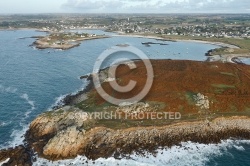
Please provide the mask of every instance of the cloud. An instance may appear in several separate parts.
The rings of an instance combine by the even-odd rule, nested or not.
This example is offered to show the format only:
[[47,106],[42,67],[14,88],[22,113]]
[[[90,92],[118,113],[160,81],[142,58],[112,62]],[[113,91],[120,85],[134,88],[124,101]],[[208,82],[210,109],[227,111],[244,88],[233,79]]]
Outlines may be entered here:
[[79,12],[92,12],[99,13],[103,12],[112,13],[126,13],[130,12],[133,13],[148,13],[152,12],[157,13],[172,13],[170,12],[179,13],[196,13],[200,12],[209,13],[249,13],[250,0],[67,0],[67,2],[62,5],[64,9],[72,10]]

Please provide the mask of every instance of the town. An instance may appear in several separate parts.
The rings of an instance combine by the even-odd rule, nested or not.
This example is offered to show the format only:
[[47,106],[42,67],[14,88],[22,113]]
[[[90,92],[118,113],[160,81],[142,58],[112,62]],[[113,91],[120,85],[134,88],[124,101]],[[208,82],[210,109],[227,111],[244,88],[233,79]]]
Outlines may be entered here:
[[0,29],[34,28],[50,32],[62,32],[71,29],[103,29],[107,31],[128,34],[126,33],[135,34],[150,34],[176,36],[207,37],[205,38],[250,38],[250,14],[215,14],[211,15],[207,14],[194,15],[190,14],[188,15],[178,14],[174,15],[168,14],[134,14],[136,15],[128,14],[106,14],[102,15],[94,14],[77,14],[47,15],[4,15],[0,16]]

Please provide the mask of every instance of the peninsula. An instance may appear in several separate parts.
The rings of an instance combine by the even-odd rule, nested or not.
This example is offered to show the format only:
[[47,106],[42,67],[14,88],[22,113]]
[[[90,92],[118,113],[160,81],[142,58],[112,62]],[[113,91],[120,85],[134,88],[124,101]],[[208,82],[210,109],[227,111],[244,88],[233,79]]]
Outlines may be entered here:
[[[250,82],[250,69],[249,65],[217,62],[200,62],[177,60],[151,60],[155,73],[153,86],[149,93],[143,100],[138,103],[130,105],[122,105],[116,106],[108,103],[101,97],[93,87],[92,75],[81,77],[89,80],[89,84],[85,90],[75,95],[71,95],[65,98],[67,105],[50,112],[46,112],[34,119],[25,135],[25,146],[20,146],[10,149],[0,151],[0,161],[4,161],[8,159],[7,163],[11,165],[24,164],[31,165],[36,154],[41,157],[51,160],[56,160],[73,158],[79,155],[84,155],[90,159],[97,159],[101,157],[108,157],[112,156],[116,158],[136,152],[143,155],[146,151],[154,153],[156,149],[162,147],[167,148],[185,141],[190,141],[202,143],[218,143],[222,140],[231,138],[244,139],[250,139],[250,104],[250,87],[248,86]],[[121,99],[128,98],[140,91],[146,79],[146,74],[145,67],[141,61],[135,61],[137,68],[131,71],[127,65],[120,65],[117,69],[117,75],[115,79],[108,79],[106,68],[98,73],[102,76],[102,86],[107,93]],[[129,93],[121,94],[113,90],[109,83],[105,80],[113,81],[117,80],[120,85],[126,85],[129,80],[135,80],[138,84],[135,89]],[[176,120],[171,118],[163,119],[124,117],[127,112],[134,115],[152,113],[151,115],[161,113],[181,113],[181,118]],[[114,112],[120,114],[122,118],[118,119],[94,119],[89,116],[91,112],[108,113]]]
[[107,38],[109,37],[105,35],[101,35],[82,33],[76,33],[70,32],[66,33],[66,32],[61,33],[57,32],[59,33],[52,33],[46,36],[38,37],[38,38],[33,44],[36,48],[41,49],[45,49],[49,48],[56,49],[60,49],[65,50],[76,47],[80,45],[81,41],[88,40],[90,40]]

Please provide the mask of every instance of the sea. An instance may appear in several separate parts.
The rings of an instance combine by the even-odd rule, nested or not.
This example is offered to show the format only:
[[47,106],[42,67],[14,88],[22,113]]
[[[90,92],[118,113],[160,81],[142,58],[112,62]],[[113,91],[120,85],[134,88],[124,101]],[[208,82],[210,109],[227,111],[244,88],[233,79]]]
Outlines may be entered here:
[[[94,63],[98,60],[98,56],[106,50],[118,45],[129,45],[137,48],[144,52],[150,59],[167,59],[206,61],[205,53],[209,50],[220,47],[216,45],[192,42],[182,42],[162,41],[154,39],[118,36],[116,34],[105,32],[101,30],[77,30],[80,32],[90,33],[99,35],[104,34],[111,36],[111,38],[83,41],[80,46],[69,50],[55,50],[51,49],[39,50],[35,48],[32,44],[36,39],[30,37],[35,36],[43,36],[47,33],[34,30],[2,30],[0,33],[0,149],[23,144],[24,134],[27,130],[30,122],[40,114],[47,111],[51,111],[53,107],[62,104],[62,99],[68,94],[76,93],[84,88],[87,84],[86,80],[81,80],[80,76],[93,72]],[[75,159],[53,162],[40,158],[33,164],[39,166],[56,165],[100,165],[155,166],[169,165],[188,166],[212,166],[216,165],[221,166],[245,166],[250,165],[250,140],[223,140],[218,144],[199,144],[191,142],[184,142],[179,146],[174,146],[171,148],[159,148],[158,154],[149,154],[142,156],[137,154],[133,154],[128,158],[124,158],[119,160],[112,157],[106,159],[102,158],[95,161],[89,160],[84,156],[79,156]],[[124,57],[132,59],[138,59],[135,54],[127,52],[119,52],[105,63],[106,67],[117,57]],[[157,43],[148,45],[142,44],[148,42]]]

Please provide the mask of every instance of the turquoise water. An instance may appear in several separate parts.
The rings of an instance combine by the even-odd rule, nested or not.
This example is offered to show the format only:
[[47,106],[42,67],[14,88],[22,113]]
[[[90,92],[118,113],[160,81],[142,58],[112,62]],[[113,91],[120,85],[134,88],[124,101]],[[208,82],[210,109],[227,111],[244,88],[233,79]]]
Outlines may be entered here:
[[[205,53],[209,50],[218,47],[216,46],[207,44],[184,42],[171,42],[157,41],[153,39],[149,39],[125,37],[115,37],[104,39],[85,41],[78,47],[67,51],[53,50],[38,50],[29,46],[35,41],[32,38],[18,39],[24,37],[30,37],[36,35],[45,35],[45,33],[28,30],[22,30],[18,31],[0,31],[0,114],[0,148],[21,144],[23,139],[22,135],[26,130],[28,125],[35,117],[43,112],[48,110],[54,105],[65,95],[80,90],[86,85],[86,81],[78,79],[80,76],[92,72],[93,66],[98,56],[105,50],[118,44],[128,44],[140,49],[152,59],[183,59],[203,61],[206,60]],[[226,161],[230,160],[237,164],[242,163],[249,162],[249,144],[242,143],[243,150],[238,153],[237,149],[229,149],[222,156],[211,155],[208,161],[202,161],[203,164],[214,165],[229,165]],[[143,42],[158,42],[167,44],[169,45],[155,45],[147,46],[140,44]],[[138,58],[135,55],[123,52],[118,55],[122,57],[128,57],[134,59]],[[99,30],[95,31],[91,30],[92,33],[101,34],[106,33]],[[106,62],[106,66],[112,61],[112,57],[111,60]],[[242,161],[238,163],[238,158]],[[226,155],[230,152],[231,155]]]

